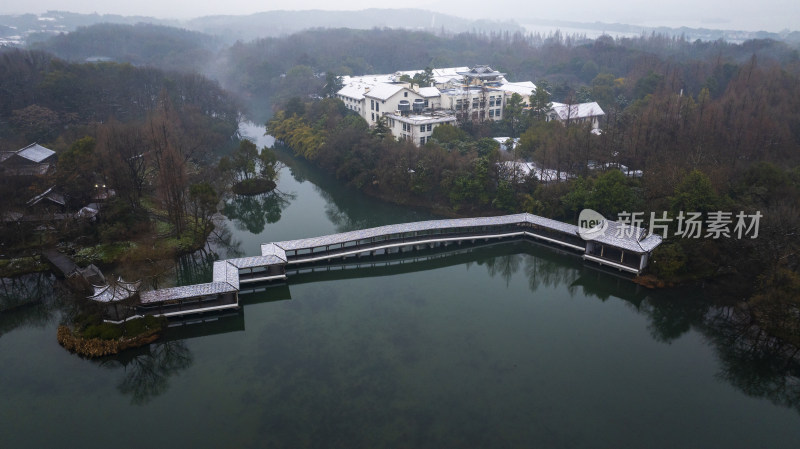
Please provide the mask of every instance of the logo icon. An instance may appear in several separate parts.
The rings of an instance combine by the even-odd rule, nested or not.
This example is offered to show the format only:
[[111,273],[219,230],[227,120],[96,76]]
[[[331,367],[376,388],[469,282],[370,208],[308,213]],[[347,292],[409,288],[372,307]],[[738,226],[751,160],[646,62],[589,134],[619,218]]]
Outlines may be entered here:
[[603,235],[606,231],[608,227],[608,221],[598,212],[591,209],[584,209],[579,213],[578,228],[578,233],[581,238],[585,240],[593,240]]

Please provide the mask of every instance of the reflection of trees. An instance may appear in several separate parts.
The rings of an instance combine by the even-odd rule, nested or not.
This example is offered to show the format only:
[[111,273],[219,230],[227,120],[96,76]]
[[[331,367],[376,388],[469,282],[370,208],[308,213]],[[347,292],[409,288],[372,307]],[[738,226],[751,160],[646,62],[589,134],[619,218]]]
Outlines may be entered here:
[[612,297],[620,299],[648,318],[651,336],[659,342],[670,343],[693,329],[702,333],[712,342],[720,362],[718,377],[750,396],[767,398],[775,404],[800,411],[800,349],[771,336],[754,325],[746,309],[726,306],[716,306],[704,297],[705,292],[690,294],[685,290],[675,290],[656,294],[628,280],[614,277],[601,271],[587,268],[577,270],[559,260],[535,255],[500,255],[480,260],[478,264],[485,265],[490,276],[502,275],[507,282],[520,269],[520,262],[524,259],[523,273],[528,279],[530,291],[534,292],[542,285],[552,287],[563,285],[573,294],[580,287],[583,295],[604,301]]
[[276,143],[274,148],[279,158],[290,171],[292,177],[299,183],[308,182],[312,183],[314,189],[325,202],[325,214],[336,227],[336,232],[344,232],[389,224],[417,221],[436,218],[428,213],[414,210],[409,208],[398,208],[394,205],[369,197],[354,188],[344,186],[329,173],[324,172],[306,161],[294,157],[289,150]]
[[124,353],[117,357],[105,359],[100,362],[103,366],[110,367],[123,366],[124,374],[117,388],[123,394],[131,396],[131,403],[137,405],[143,405],[167,391],[169,387],[169,378],[190,367],[194,361],[192,355],[183,341],[168,341],[152,344],[146,347]]
[[488,274],[492,277],[494,277],[499,274],[506,282],[507,287],[512,277],[519,269],[521,265],[522,256],[518,254],[513,254],[511,255],[505,255],[496,257],[482,261],[486,266]]
[[373,214],[359,214],[359,209],[352,209],[348,211],[342,209],[330,193],[314,184],[314,189],[325,201],[325,213],[328,218],[336,227],[337,232],[345,232],[379,226],[386,223],[382,221],[379,213]]
[[206,282],[213,277],[213,263],[219,258],[216,253],[208,251],[204,248],[194,253],[181,256],[175,261],[176,275],[176,285],[189,285]]
[[267,223],[274,223],[280,220],[282,211],[295,199],[296,195],[292,193],[286,193],[274,190],[268,193],[250,196],[244,195],[236,195],[224,204],[223,214],[235,222],[237,229],[246,230],[254,234],[262,233]]
[[766,398],[778,405],[795,409],[800,413],[800,349],[769,335],[754,325],[746,309],[736,306],[715,306],[698,293],[692,294],[679,291],[647,298],[638,310],[649,317],[649,329],[656,340],[668,343],[675,340],[693,328],[700,332],[712,343],[720,364],[719,379],[726,381],[749,396]]
[[715,345],[721,365],[721,370],[717,375],[750,396],[767,398],[775,404],[792,408],[800,413],[800,349],[770,336],[753,325],[746,312],[729,307],[715,309],[708,317],[704,325],[703,331]]
[[236,258],[241,257],[245,254],[241,247],[242,242],[233,238],[233,234],[227,224],[221,220],[215,224],[215,228],[209,237],[207,246],[209,250],[220,254],[224,254],[226,258]]
[[33,274],[18,276],[10,278],[0,278],[0,312],[9,310],[29,304],[41,301],[53,293],[53,280],[50,274],[40,273],[33,273]]
[[57,284],[51,273],[35,273],[11,278],[0,278],[0,336],[17,328],[25,326],[43,326],[53,320],[60,300],[70,294]]
[[540,285],[551,287],[564,284],[569,284],[578,274],[577,270],[558,261],[549,260],[539,257],[526,257],[524,272],[528,279],[530,292],[535,292]]
[[654,339],[661,342],[669,343],[675,340],[687,332],[692,328],[703,323],[710,306],[708,302],[689,295],[650,298],[642,303],[640,311],[649,316],[650,322],[648,327]]

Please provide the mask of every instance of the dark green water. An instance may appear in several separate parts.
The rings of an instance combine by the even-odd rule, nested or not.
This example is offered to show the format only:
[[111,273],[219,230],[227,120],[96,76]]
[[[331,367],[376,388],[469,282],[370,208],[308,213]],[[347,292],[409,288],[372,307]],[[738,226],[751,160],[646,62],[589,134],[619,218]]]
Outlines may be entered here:
[[[648,447],[800,448],[800,384],[797,367],[764,348],[751,347],[727,309],[714,307],[699,291],[653,292],[584,265],[579,258],[527,243],[513,243],[475,249],[449,257],[353,272],[307,274],[292,278],[288,285],[242,296],[243,312],[214,322],[171,331],[166,340],[116,358],[89,362],[59,348],[54,335],[60,315],[57,299],[0,314],[0,447],[154,447],[394,448]],[[232,247],[219,252],[256,254],[261,242],[299,238],[382,224],[431,218],[424,213],[385,205],[354,194],[300,164],[284,169],[279,185],[281,199],[260,198],[260,206],[236,205],[243,220],[231,220]]]

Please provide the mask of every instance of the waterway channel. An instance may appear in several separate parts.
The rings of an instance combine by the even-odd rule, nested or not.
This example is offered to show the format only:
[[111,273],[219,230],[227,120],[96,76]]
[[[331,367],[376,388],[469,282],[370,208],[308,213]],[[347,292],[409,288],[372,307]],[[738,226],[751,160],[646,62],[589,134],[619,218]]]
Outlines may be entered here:
[[[212,322],[170,329],[162,342],[112,358],[89,361],[68,353],[56,343],[55,332],[64,306],[55,298],[0,314],[0,447],[187,447],[354,448],[399,447],[430,448],[609,447],[800,448],[800,386],[797,366],[765,351],[744,350],[730,311],[707,300],[703,290],[653,291],[584,264],[580,258],[530,243],[519,242],[473,248],[452,255],[357,271],[302,274],[283,285],[241,296],[242,311]],[[337,185],[331,178],[296,161],[286,160],[276,195],[229,201],[226,212],[231,241],[214,247],[220,257],[258,254],[260,243],[301,238],[379,225],[434,218],[425,212],[384,204]],[[202,261],[177,264],[178,282],[190,282],[205,273]],[[247,131],[263,140],[258,129]]]

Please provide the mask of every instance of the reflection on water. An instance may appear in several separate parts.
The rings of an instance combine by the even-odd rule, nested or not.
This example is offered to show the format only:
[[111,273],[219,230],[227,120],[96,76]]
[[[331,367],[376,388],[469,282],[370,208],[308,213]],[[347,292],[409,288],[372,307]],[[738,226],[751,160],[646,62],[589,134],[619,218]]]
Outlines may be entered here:
[[292,193],[285,193],[276,189],[268,193],[256,195],[235,195],[224,203],[223,214],[233,221],[237,229],[247,231],[253,234],[260,234],[267,224],[275,223],[280,220],[282,211],[295,199],[296,195]]
[[[58,301],[35,302],[37,294],[53,288],[33,282],[9,297],[29,306],[0,308],[0,397],[0,413],[16,432],[11,439],[27,442],[41,422],[66,445],[134,445],[133,438],[121,438],[135,421],[165,444],[216,447],[505,447],[797,447],[800,382],[797,351],[754,330],[743,311],[707,300],[701,287],[677,291],[650,291],[614,273],[596,269],[574,255],[531,242],[507,242],[339,260],[290,274],[288,284],[255,287],[240,296],[243,310],[218,320],[169,329],[162,341],[99,362],[83,360],[65,353],[55,342],[55,320],[63,309]],[[196,253],[151,269],[162,286],[210,281],[213,261],[256,253],[261,243],[432,218],[430,214],[377,202],[337,184],[331,177],[295,160],[286,160],[292,175],[281,178],[284,190],[298,193],[285,204],[270,205],[263,198],[253,205],[230,203],[234,217],[219,224],[209,245]],[[77,435],[73,430],[111,409],[130,420],[100,422],[106,440]],[[756,416],[747,427],[729,425]],[[185,413],[208,408],[218,413]]]
[[124,352],[117,356],[103,359],[98,362],[101,366],[115,370],[121,368],[123,373],[117,387],[118,391],[122,394],[130,397],[131,404],[138,405],[143,405],[167,391],[170,385],[170,378],[187,369],[193,364],[193,356],[183,341],[161,341],[144,347]]
[[439,218],[424,210],[407,207],[400,207],[368,197],[357,190],[343,185],[332,176],[319,170],[305,161],[294,158],[289,150],[281,146],[276,146],[275,150],[280,160],[284,163],[294,180],[301,183],[310,182],[313,187],[314,194],[324,200],[324,215],[335,227],[335,232],[345,232],[390,224],[427,220]]
[[734,307],[720,307],[710,311],[703,322],[702,331],[713,343],[721,364],[721,369],[718,376],[749,396],[766,398],[776,405],[792,408],[800,414],[800,362],[798,358],[799,348],[788,345],[766,334],[753,326],[746,314]]
[[70,297],[70,294],[63,285],[56,283],[52,273],[34,273],[12,278],[0,278],[0,337],[9,332],[21,327],[43,327],[54,320],[64,299]]
[[[584,264],[577,257],[529,242],[486,244],[469,248],[418,251],[402,255],[366,257],[358,260],[333,261],[325,265],[315,265],[312,270],[292,272],[289,281],[291,285],[421,272],[453,266],[483,266],[490,277],[500,277],[507,287],[518,272],[524,275],[531,294],[543,289],[564,289],[572,296],[596,298],[604,302],[612,298],[623,300],[640,315],[646,317],[651,336],[658,341],[669,345],[692,330],[702,333],[712,341],[722,363],[718,376],[751,396],[768,398],[778,405],[800,410],[800,366],[797,348],[782,345],[752,327],[744,314],[728,306],[718,306],[704,299],[702,291],[682,290],[667,292],[649,290],[622,276],[616,277],[593,266]],[[393,370],[392,361],[379,357],[383,350],[361,348],[371,355],[371,367],[358,368],[382,373]],[[359,383],[360,388],[382,394],[384,400],[389,392],[380,390],[386,385],[371,378]],[[328,372],[333,368],[313,366],[307,374],[323,372],[327,375],[338,376],[343,374]],[[376,342],[350,342],[360,347]],[[414,322],[406,322],[409,332],[413,330]],[[313,382],[301,376],[299,382]],[[324,395],[329,386],[320,386]],[[307,410],[305,406],[298,404],[299,410]],[[280,434],[288,429],[274,430]]]

